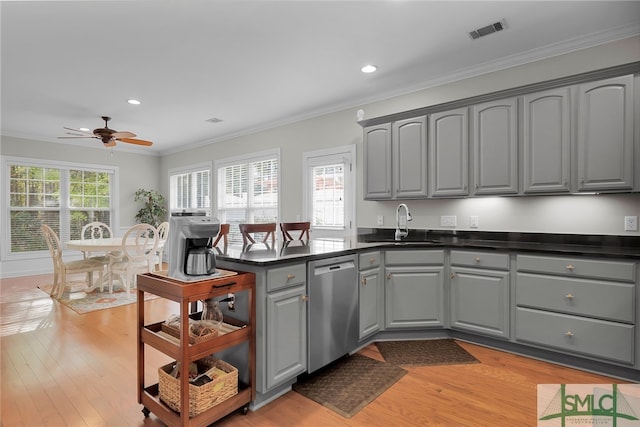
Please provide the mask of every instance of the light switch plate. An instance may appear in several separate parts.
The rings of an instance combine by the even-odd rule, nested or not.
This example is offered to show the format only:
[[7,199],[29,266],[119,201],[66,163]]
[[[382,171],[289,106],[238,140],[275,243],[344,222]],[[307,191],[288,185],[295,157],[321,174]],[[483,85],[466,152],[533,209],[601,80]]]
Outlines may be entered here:
[[624,219],[624,230],[627,231],[638,231],[638,216],[625,216]]
[[477,216],[470,216],[470,228],[478,228],[479,226],[479,217]]
[[384,224],[384,216],[382,215],[378,215],[377,218],[377,225],[379,226],[383,226]]

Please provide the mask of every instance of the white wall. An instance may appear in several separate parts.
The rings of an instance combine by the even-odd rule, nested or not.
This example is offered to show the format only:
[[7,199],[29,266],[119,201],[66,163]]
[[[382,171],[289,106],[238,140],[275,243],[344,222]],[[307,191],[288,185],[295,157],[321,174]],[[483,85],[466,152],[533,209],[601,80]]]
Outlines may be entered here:
[[[119,212],[120,231],[133,223],[138,207],[132,200],[137,188],[158,189],[168,196],[168,169],[280,147],[282,155],[282,177],[281,220],[290,221],[302,214],[302,154],[307,151],[353,144],[357,144],[357,227],[377,227],[377,215],[384,215],[384,227],[394,227],[396,202],[363,201],[362,166],[362,127],[356,123],[356,110],[363,109],[367,118],[385,115],[496,91],[632,62],[640,60],[640,36],[631,38],[442,85],[294,123],[165,156],[160,158],[115,150],[113,158],[102,146],[97,148],[2,137],[0,155],[41,158],[119,166],[120,171]],[[408,201],[414,220],[410,225],[414,228],[438,229],[440,215],[457,215],[459,229],[468,229],[469,215],[479,216],[480,224],[478,230],[623,235],[640,236],[640,232],[623,232],[623,216],[640,214],[640,194],[619,194],[621,195],[580,196],[493,197],[487,198]],[[41,273],[51,271],[50,258],[11,264],[2,259],[0,277]],[[635,176],[640,177],[640,162],[636,162]],[[636,122],[637,136],[640,132],[640,123]]]
[[[377,227],[377,215],[384,215],[384,227],[394,227],[396,202],[363,201],[362,129],[356,122],[356,111],[361,108],[365,111],[365,119],[385,115],[576,74],[640,60],[640,36],[623,40],[447,84],[314,118],[163,157],[161,163],[163,177],[163,191],[167,190],[167,170],[204,160],[215,160],[275,147],[282,148],[282,195],[281,220],[292,220],[302,212],[301,161],[303,151],[353,144],[357,144],[357,173],[358,181],[357,226],[362,227]],[[602,195],[514,197],[408,201],[415,220],[410,224],[412,228],[440,228],[439,215],[457,215],[459,229],[468,229],[469,215],[480,216],[480,230],[497,231],[517,231],[622,235],[640,235],[638,232],[624,232],[622,218],[626,215],[640,215],[640,194],[623,195]],[[640,176],[640,165],[636,164],[635,174]]]

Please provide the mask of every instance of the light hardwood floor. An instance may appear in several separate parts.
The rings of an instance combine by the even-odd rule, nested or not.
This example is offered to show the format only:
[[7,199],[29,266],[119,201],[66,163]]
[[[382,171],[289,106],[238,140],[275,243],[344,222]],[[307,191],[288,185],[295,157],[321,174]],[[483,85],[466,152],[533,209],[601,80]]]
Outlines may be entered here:
[[[0,424],[4,427],[23,426],[162,426],[155,417],[144,418],[136,396],[136,304],[79,315],[55,301],[36,287],[51,282],[51,275],[3,279],[0,284],[1,412]],[[622,381],[558,366],[467,343],[459,343],[482,363],[476,364],[407,368],[408,374],[351,419],[346,419],[292,391],[247,416],[236,413],[218,422],[216,426],[504,426],[536,426],[536,385],[540,383],[609,383]],[[159,321],[178,311],[177,304],[159,299],[145,302],[150,321]],[[157,378],[156,367],[169,362],[165,356],[150,350],[147,355],[149,362],[147,378]],[[362,354],[382,360],[375,345],[363,349]]]

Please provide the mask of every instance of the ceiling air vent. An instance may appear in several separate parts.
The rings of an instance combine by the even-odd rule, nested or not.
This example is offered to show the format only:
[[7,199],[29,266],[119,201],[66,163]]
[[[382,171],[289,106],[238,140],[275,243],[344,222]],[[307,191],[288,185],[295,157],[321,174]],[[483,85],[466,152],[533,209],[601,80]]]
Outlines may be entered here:
[[471,39],[476,39],[496,32],[501,31],[506,27],[504,19],[501,21],[497,22],[478,29],[472,31],[468,33]]
[[211,123],[219,123],[223,121],[222,119],[215,117],[207,119],[204,121]]

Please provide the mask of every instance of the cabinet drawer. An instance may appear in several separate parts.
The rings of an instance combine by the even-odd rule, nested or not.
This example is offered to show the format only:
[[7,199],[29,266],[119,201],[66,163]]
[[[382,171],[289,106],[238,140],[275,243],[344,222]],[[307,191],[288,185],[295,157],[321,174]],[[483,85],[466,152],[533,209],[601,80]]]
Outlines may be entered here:
[[381,253],[380,251],[373,251],[371,252],[366,252],[359,255],[359,269],[364,270],[377,267],[380,265]]
[[269,292],[280,289],[296,285],[306,284],[306,264],[295,264],[274,268],[270,268],[267,272],[267,292]]
[[634,299],[635,288],[634,284],[607,282],[592,280],[553,276],[548,276],[524,273],[518,273],[516,277],[516,304],[544,309],[626,322],[634,323]]
[[451,253],[451,264],[455,265],[488,268],[505,270],[509,270],[509,255],[504,253],[483,252],[473,251],[463,251],[453,250]]
[[633,282],[635,281],[635,263],[631,262],[600,260],[576,258],[569,258],[523,255],[517,255],[517,271],[523,271],[536,272],[547,274],[597,278]]
[[385,252],[385,265],[426,265],[430,264],[435,265],[440,265],[444,264],[444,251],[440,250],[390,250]]
[[629,364],[634,364],[634,326],[601,320],[590,319],[577,316],[547,312],[537,310],[518,307],[516,311],[516,340],[548,346],[571,352],[599,357]]

